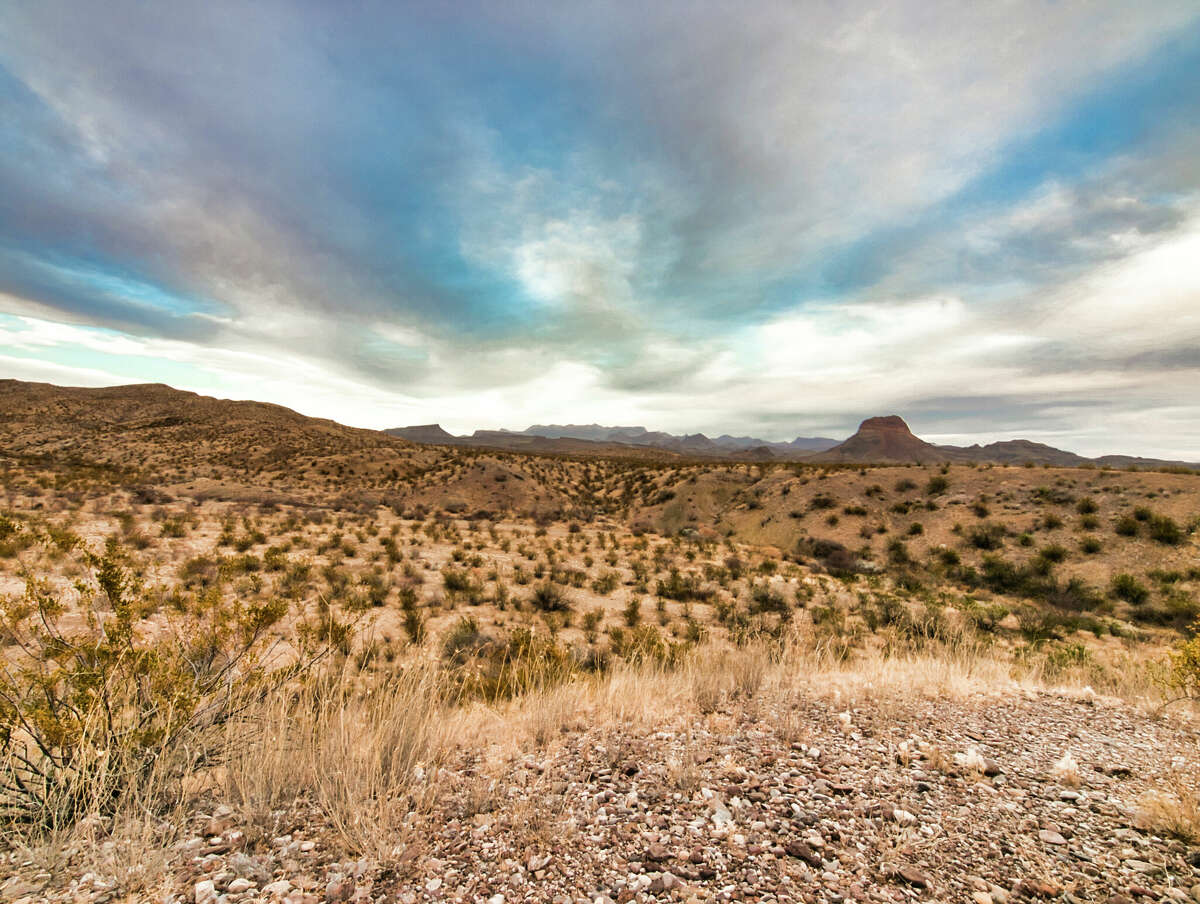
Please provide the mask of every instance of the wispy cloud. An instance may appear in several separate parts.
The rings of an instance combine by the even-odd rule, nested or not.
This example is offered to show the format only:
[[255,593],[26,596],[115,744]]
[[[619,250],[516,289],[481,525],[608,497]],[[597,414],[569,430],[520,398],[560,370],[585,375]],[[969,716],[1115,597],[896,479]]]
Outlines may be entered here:
[[658,427],[768,433],[847,432],[862,415],[898,408],[931,431],[1037,430],[1083,451],[1112,451],[1102,423],[1139,426],[1117,434],[1128,450],[1196,457],[1200,389],[1196,225],[1200,218],[1200,21],[1193,3],[837,4],[431,4],[366,2],[347,9],[302,2],[92,5],[48,0],[0,12],[0,314],[0,365],[13,376],[85,382],[156,380],[239,397],[258,396],[367,425],[438,419],[457,429],[559,419],[649,422]]

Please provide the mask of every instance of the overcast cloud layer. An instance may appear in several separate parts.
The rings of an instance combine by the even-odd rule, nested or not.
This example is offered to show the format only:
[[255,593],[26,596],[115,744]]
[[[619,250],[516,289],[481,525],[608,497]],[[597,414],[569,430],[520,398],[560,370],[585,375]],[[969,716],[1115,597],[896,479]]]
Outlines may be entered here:
[[899,412],[927,439],[966,442],[1023,436],[1089,454],[1124,452],[1200,460],[1200,13],[1195,2],[821,3],[146,3],[15,0],[0,7],[0,375],[78,385],[156,381],[219,396],[268,400],[352,424],[380,427],[438,421],[451,430],[589,421],[789,439],[801,434],[847,435],[865,415]]

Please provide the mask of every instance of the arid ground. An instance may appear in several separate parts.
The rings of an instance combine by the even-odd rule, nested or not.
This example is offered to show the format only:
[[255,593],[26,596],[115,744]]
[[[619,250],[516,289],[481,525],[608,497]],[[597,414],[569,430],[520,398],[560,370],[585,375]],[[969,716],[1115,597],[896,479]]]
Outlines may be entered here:
[[968,462],[766,462],[532,453],[416,444],[254,403],[219,402],[156,386],[77,391],[7,380],[0,395],[0,597],[3,601],[4,901],[817,901],[1200,900],[1200,755],[1187,645],[1200,611],[1200,475],[1182,467],[1156,471]]

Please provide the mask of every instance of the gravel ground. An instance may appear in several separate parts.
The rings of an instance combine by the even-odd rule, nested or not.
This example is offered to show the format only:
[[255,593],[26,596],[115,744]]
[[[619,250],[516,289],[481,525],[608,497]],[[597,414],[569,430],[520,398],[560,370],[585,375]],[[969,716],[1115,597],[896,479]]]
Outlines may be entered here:
[[173,848],[163,892],[127,896],[103,877],[39,874],[15,857],[0,896],[5,902],[152,900],[220,904],[240,902],[561,902],[696,901],[818,902],[927,900],[1000,904],[1019,901],[1200,901],[1200,849],[1135,828],[1137,800],[1173,775],[1200,775],[1197,731],[1178,720],[1157,719],[1113,701],[1039,693],[950,700],[883,700],[842,707],[826,699],[799,698],[784,708],[764,703],[737,705],[658,730],[595,729],[563,734],[541,752],[512,759],[499,771],[465,751],[439,774],[444,791],[403,848],[385,862],[339,860],[333,833],[318,812],[301,804],[276,816],[276,834],[253,831],[226,809],[196,816],[192,837]]

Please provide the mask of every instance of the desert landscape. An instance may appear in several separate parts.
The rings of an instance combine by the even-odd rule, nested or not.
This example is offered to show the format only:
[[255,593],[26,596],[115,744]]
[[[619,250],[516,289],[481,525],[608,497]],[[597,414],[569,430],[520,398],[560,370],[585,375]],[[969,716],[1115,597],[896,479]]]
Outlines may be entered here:
[[631,454],[521,452],[480,446],[420,444],[255,403],[227,402],[156,386],[73,389],[2,381],[3,510],[0,569],[3,618],[5,901],[552,901],[1185,900],[1200,895],[1196,624],[1200,609],[1200,472],[1172,464],[1155,469],[904,459],[925,447],[898,419],[872,420],[824,461],[718,460]]
[[1195,0],[887,0],[453,0],[178,0],[0,1],[0,904],[1200,904],[1200,4]]

